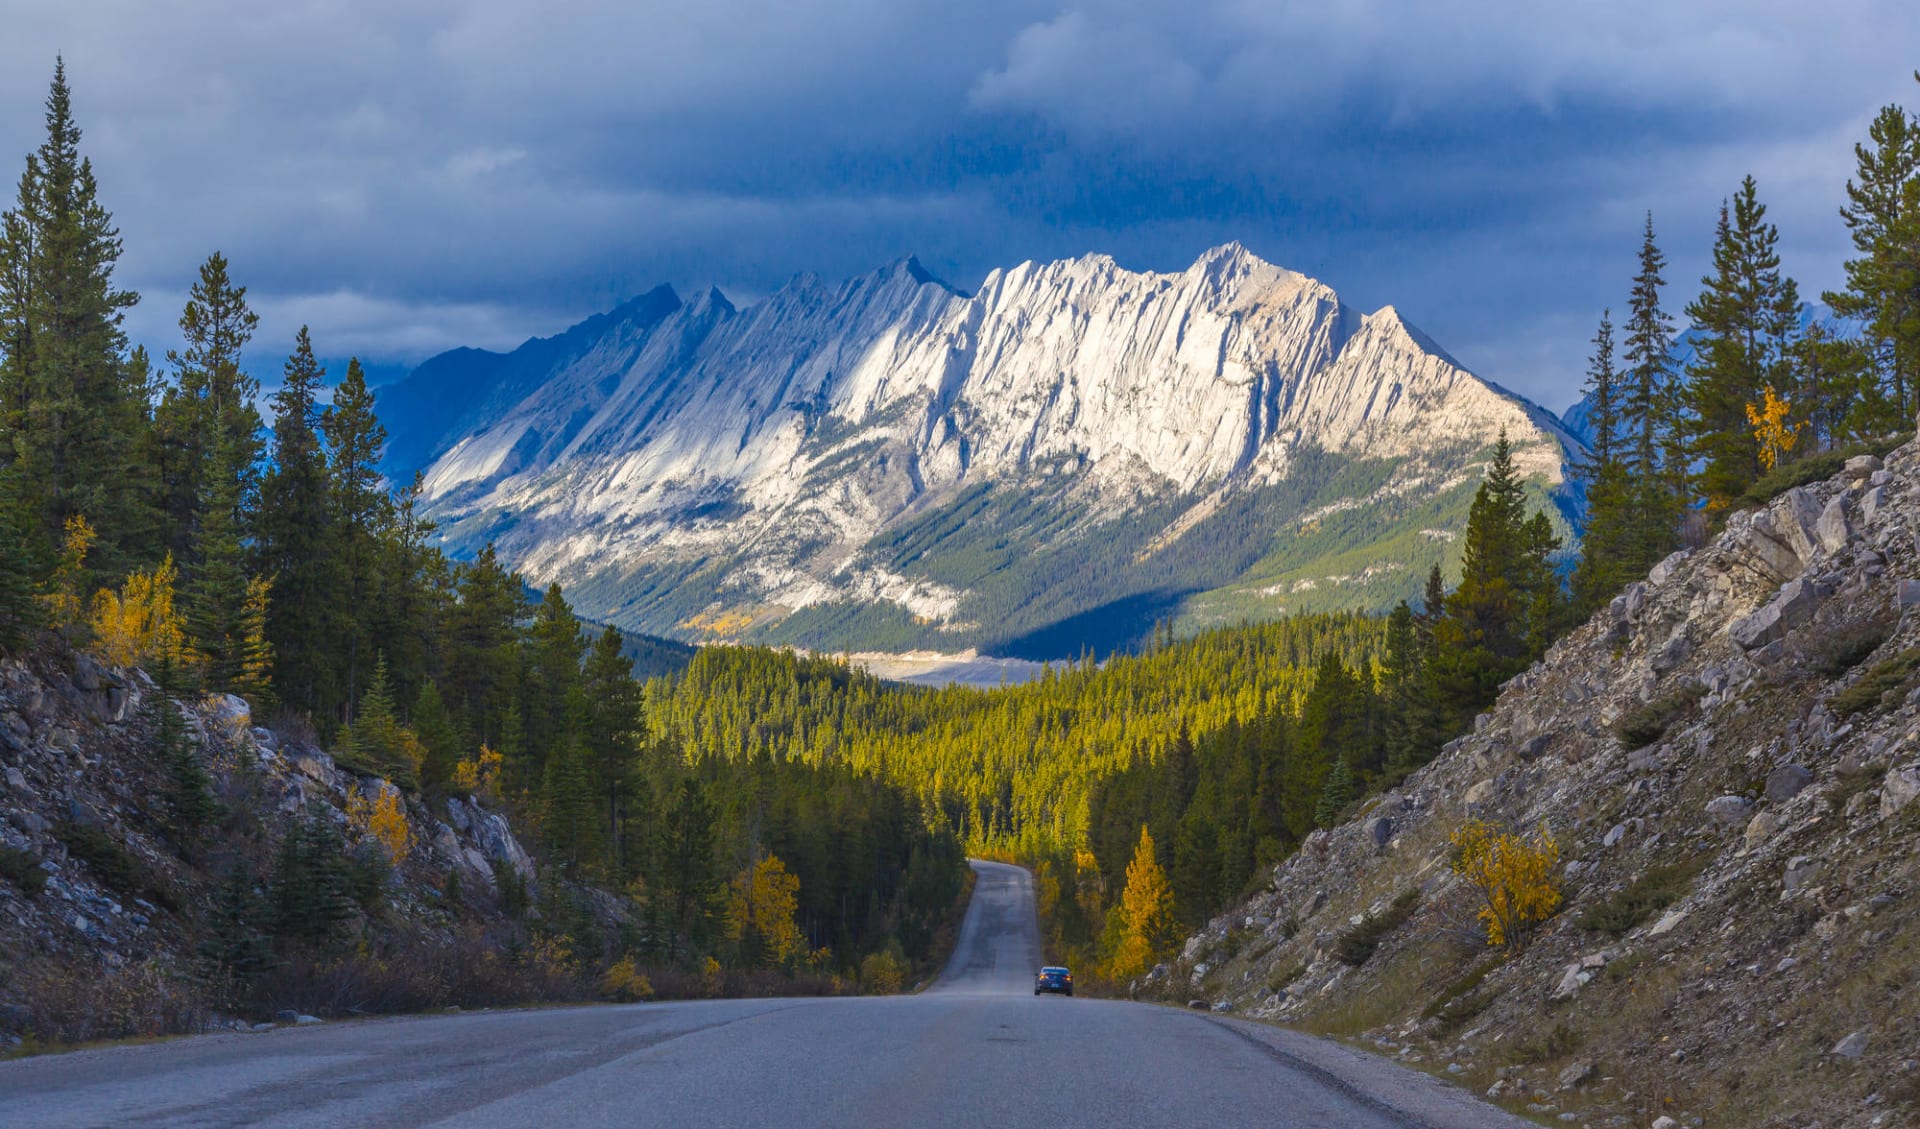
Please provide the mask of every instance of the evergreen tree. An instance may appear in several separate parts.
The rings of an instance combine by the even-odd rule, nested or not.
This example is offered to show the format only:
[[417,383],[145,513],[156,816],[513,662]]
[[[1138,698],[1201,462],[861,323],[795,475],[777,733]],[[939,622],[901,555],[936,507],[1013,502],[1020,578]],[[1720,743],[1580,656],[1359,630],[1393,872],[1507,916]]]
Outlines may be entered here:
[[668,911],[674,951],[686,955],[703,950],[711,935],[719,887],[715,854],[715,810],[699,782],[690,775],[682,780],[674,802],[667,814],[659,878],[662,907]]
[[[237,516],[239,480],[232,473],[211,473],[202,479],[203,493],[193,546],[197,565],[186,587],[184,604],[188,634],[194,648],[205,658],[206,684],[215,691],[234,690],[246,665],[249,578],[246,574]],[[219,436],[220,452],[208,462],[231,469],[228,441]]]
[[1583,538],[1583,553],[1573,578],[1575,613],[1585,616],[1606,602],[1624,583],[1623,560],[1633,552],[1636,510],[1619,434],[1620,389],[1614,359],[1614,342],[1610,311],[1604,311],[1593,342],[1594,352],[1590,359],[1586,387],[1592,406],[1590,418],[1592,436],[1588,458],[1580,470],[1586,493],[1586,526]]
[[374,399],[358,360],[352,359],[322,423],[332,458],[329,468],[329,508],[335,546],[330,555],[339,562],[337,590],[331,595],[341,609],[339,643],[344,663],[342,692],[347,716],[355,713],[373,647],[368,619],[372,616],[379,560],[379,537],[391,511],[391,500],[383,488],[379,465],[387,434],[374,412]]
[[587,710],[581,729],[581,737],[606,833],[610,874],[623,879],[631,874],[635,860],[628,849],[633,833],[628,826],[634,812],[647,806],[642,781],[638,771],[639,744],[645,725],[642,689],[633,677],[633,663],[623,653],[621,635],[610,626],[601,633],[587,657],[582,674]]
[[1795,283],[1780,272],[1777,227],[1768,223],[1752,176],[1745,178],[1731,203],[1721,207],[1712,255],[1713,271],[1702,279],[1703,291],[1686,309],[1696,332],[1695,358],[1688,369],[1689,455],[1699,461],[1698,491],[1706,496],[1710,513],[1723,510],[1763,474],[1760,447],[1747,418],[1747,407],[1761,404],[1767,391],[1792,395],[1790,367],[1801,307]]
[[1660,293],[1664,286],[1665,258],[1657,245],[1649,212],[1639,254],[1639,267],[1631,292],[1625,342],[1626,392],[1621,404],[1620,423],[1625,435],[1622,457],[1632,489],[1632,536],[1623,547],[1622,572],[1637,576],[1672,549],[1678,516],[1673,475],[1684,475],[1687,468],[1671,466],[1661,457],[1677,427],[1671,411],[1672,318],[1662,309]]
[[1356,784],[1349,759],[1343,756],[1335,760],[1316,810],[1315,821],[1319,827],[1331,827],[1339,822],[1356,797]]
[[267,916],[273,936],[298,946],[325,949],[353,916],[346,849],[340,832],[326,813],[316,808],[289,829],[278,850],[268,892]]
[[[259,321],[247,305],[245,288],[232,283],[224,257],[215,252],[203,264],[178,323],[186,346],[167,355],[177,375],[155,411],[155,458],[162,484],[162,508],[168,529],[166,545],[180,560],[194,563],[188,576],[197,575],[210,520],[221,522],[237,540],[241,507],[252,500],[260,451],[258,434],[261,423],[254,402],[259,383],[241,368],[242,353]],[[211,516],[208,507],[222,505],[230,511],[223,517]]]
[[461,753],[462,741],[454,720],[435,682],[428,681],[419,695],[412,714],[413,727],[424,753],[420,771],[421,785],[431,789],[443,788],[451,779]]
[[1823,295],[1834,312],[1862,324],[1867,353],[1877,378],[1859,408],[1861,429],[1877,434],[1912,427],[1920,389],[1920,121],[1895,104],[1884,107],[1869,125],[1869,144],[1856,144],[1856,177],[1846,184],[1848,202],[1840,211],[1859,257],[1846,261],[1847,289]]
[[127,356],[122,317],[139,298],[112,283],[122,244],[109,212],[101,205],[90,161],[82,156],[63,61],[57,63],[46,104],[46,137],[21,177],[16,204],[0,222],[0,437],[10,449],[0,452],[0,463],[12,462],[20,474],[19,488],[44,537],[56,541],[69,518],[84,514],[101,534],[94,567],[116,572],[138,554],[150,529],[140,457],[148,424],[143,375]]
[[248,862],[241,858],[228,867],[214,891],[214,900],[207,938],[198,948],[199,956],[212,971],[244,981],[271,968],[275,964],[270,945],[261,928],[266,918],[266,911],[257,888],[257,878]]
[[316,361],[309,333],[303,325],[294,352],[284,366],[282,386],[271,399],[274,413],[271,465],[262,482],[253,540],[258,571],[271,579],[275,595],[267,610],[267,635],[275,644],[275,681],[280,699],[293,711],[312,717],[332,698],[334,683],[332,639],[337,636],[338,589],[334,551],[338,544],[330,502],[328,469],[320,432],[322,415],[317,396],[326,374]]
[[[543,825],[548,843],[560,865],[570,874],[578,874],[582,869],[596,865],[603,851],[598,818],[599,812],[592,774],[578,737],[568,732],[557,743],[546,760],[542,785]],[[573,695],[576,709],[584,709],[580,693],[577,689]]]
[[33,553],[33,544],[39,535],[32,530],[15,493],[13,472],[0,466],[0,653],[17,649],[43,621],[35,579],[41,571]]

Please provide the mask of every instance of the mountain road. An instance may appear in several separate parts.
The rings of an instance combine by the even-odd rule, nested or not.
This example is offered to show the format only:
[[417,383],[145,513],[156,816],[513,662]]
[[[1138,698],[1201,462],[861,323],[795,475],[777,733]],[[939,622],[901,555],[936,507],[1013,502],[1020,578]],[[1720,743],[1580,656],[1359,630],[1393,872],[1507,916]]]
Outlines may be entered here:
[[1472,1129],[1528,1125],[1438,1081],[1346,1047],[1284,1030],[1189,1010],[1120,1001],[1031,995],[1040,952],[1030,875],[1017,867],[977,861],[975,892],[948,968],[927,991],[894,997],[729,1000],[505,1011],[339,1023],[102,1048],[0,1063],[0,1126],[440,1126],[480,1129],[579,1126],[993,1126],[1262,1126],[1307,1129]]

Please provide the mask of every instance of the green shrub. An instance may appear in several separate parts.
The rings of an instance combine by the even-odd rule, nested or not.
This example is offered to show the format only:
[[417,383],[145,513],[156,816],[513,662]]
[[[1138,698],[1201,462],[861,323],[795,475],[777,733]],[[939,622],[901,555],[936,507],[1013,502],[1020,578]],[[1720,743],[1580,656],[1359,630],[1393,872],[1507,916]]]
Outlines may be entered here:
[[1417,887],[1398,895],[1387,909],[1377,915],[1370,916],[1341,936],[1336,943],[1336,956],[1341,962],[1353,967],[1362,966],[1370,959],[1382,941],[1410,918],[1419,905],[1420,893]]
[[45,888],[47,875],[30,852],[6,846],[0,846],[0,875],[29,896],[35,896]]
[[1852,715],[1880,705],[1888,698],[1904,690],[1920,667],[1920,648],[1913,648],[1874,665],[1852,685],[1832,696],[1828,704],[1834,715],[1843,717]]
[[179,910],[178,900],[168,885],[116,842],[106,830],[98,826],[64,821],[54,827],[54,834],[74,856],[84,862],[93,876],[104,885],[125,897],[147,899],[170,910]]
[[1882,646],[1893,633],[1894,624],[1876,620],[1835,631],[1826,641],[1814,665],[1816,671],[1826,678],[1839,678],[1863,662]]
[[1616,936],[1622,935],[1682,898],[1705,865],[1705,858],[1691,858],[1680,862],[1651,867],[1623,889],[1590,907],[1576,919],[1576,924],[1584,930],[1606,933]]
[[1302,961],[1296,960],[1278,968],[1267,980],[1267,987],[1270,992],[1277,993],[1282,991],[1305,974],[1306,968]]
[[1869,454],[1882,457],[1903,443],[1905,436],[1895,436],[1851,445],[1840,449],[1810,455],[1800,460],[1784,464],[1755,482],[1744,495],[1736,499],[1730,509],[1734,510],[1753,508],[1765,505],[1776,497],[1795,487],[1830,478],[1840,473],[1849,458]]
[[1640,749],[1659,739],[1705,692],[1704,687],[1694,684],[1663,696],[1628,712],[1615,723],[1614,734],[1628,750]]

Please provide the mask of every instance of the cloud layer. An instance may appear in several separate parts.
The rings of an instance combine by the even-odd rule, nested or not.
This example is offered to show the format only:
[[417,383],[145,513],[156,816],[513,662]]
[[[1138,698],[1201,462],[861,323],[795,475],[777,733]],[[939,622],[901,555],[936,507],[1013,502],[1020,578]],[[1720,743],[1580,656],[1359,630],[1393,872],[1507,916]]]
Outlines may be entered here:
[[1571,399],[1592,320],[1623,297],[1640,214],[1651,207],[1674,262],[1676,307],[1701,271],[1716,202],[1752,171],[1782,228],[1789,266],[1812,292],[1835,282],[1847,246],[1835,212],[1865,120],[1885,101],[1920,102],[1911,78],[1920,9],[1887,0],[1807,5],[1744,0],[1576,5],[1259,0],[907,3],[896,0],[709,0],[701,4],[420,0],[60,4],[31,0],[10,10],[0,49],[0,158],[16,160],[38,141],[40,103],[55,52],[65,52],[89,152],[128,241],[122,279],[149,295],[132,322],[137,336],[162,349],[195,264],[221,248],[264,312],[262,370],[306,320],[324,351],[404,363],[453,344],[509,345],[664,281],[760,294],[801,270],[854,274],[911,251],[963,288],[998,264],[1103,250],[1132,267],[1172,269],[1227,238],[1325,280],[1365,307],[1393,302],[1473,368],[1557,407]]

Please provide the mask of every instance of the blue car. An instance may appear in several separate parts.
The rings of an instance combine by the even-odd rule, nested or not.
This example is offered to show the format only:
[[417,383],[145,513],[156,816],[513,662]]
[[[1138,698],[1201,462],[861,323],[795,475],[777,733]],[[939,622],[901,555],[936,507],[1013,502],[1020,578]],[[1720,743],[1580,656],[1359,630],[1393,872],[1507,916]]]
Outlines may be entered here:
[[1073,995],[1072,977],[1069,969],[1064,967],[1048,966],[1041,969],[1036,978],[1034,992],[1036,996],[1046,993],[1064,994],[1070,997]]

